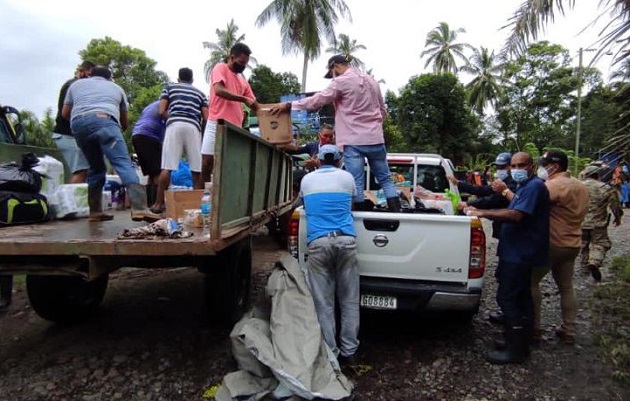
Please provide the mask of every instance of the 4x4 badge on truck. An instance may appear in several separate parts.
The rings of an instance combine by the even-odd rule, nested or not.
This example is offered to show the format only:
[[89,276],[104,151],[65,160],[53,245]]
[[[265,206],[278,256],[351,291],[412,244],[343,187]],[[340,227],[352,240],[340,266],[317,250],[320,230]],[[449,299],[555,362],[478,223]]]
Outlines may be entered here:
[[387,237],[386,236],[382,234],[377,234],[373,239],[373,243],[378,247],[383,247],[387,245],[389,241]]

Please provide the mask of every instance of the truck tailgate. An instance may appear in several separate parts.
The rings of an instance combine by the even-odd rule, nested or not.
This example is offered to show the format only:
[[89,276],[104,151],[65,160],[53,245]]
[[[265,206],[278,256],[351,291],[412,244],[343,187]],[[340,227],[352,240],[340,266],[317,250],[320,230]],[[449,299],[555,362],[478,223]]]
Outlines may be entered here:
[[422,214],[399,214],[372,212],[355,212],[354,216],[357,233],[357,248],[359,267],[361,276],[396,278],[429,281],[466,283],[468,276],[471,222],[471,218],[466,216],[457,216]]

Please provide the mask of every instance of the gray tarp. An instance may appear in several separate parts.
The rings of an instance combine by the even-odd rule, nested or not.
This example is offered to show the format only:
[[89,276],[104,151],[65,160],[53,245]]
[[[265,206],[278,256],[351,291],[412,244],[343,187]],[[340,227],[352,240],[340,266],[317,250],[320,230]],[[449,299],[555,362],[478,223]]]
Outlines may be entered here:
[[293,396],[293,400],[318,398],[330,400],[340,400],[351,396],[353,385],[340,371],[335,358],[324,342],[309,290],[296,259],[287,254],[275,266],[266,286],[267,304],[259,304],[235,325],[230,335],[233,347],[233,353],[240,370],[225,376],[224,380],[215,397],[217,401],[231,401],[239,397],[239,399],[259,400],[269,393],[278,399]]

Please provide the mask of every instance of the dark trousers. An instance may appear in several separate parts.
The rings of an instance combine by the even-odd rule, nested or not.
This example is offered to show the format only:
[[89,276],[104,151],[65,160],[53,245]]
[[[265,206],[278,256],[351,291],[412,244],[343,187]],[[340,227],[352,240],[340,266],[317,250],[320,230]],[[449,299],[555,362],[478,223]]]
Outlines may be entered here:
[[498,282],[498,286],[496,298],[497,302],[505,317],[506,323],[512,326],[531,326],[534,316],[532,299],[530,285],[532,265],[505,262],[500,260],[495,275]]

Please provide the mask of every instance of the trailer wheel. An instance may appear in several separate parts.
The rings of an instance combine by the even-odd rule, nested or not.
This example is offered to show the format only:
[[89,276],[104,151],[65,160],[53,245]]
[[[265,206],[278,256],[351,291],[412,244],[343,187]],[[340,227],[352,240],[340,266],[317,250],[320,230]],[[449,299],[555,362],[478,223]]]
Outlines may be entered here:
[[248,237],[220,252],[213,260],[213,265],[205,267],[201,270],[205,273],[205,301],[209,319],[215,323],[230,327],[242,317],[248,305],[252,262],[251,239]]
[[104,297],[108,283],[108,274],[105,274],[90,282],[78,276],[30,275],[26,276],[26,285],[29,301],[32,308],[40,317],[54,322],[67,323],[78,321],[94,313],[98,308]]

